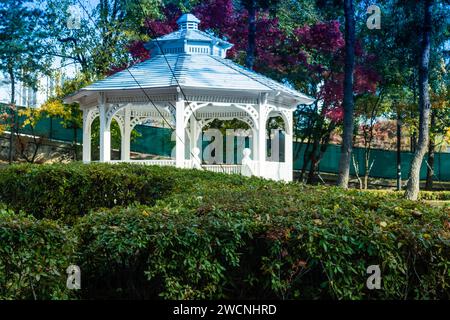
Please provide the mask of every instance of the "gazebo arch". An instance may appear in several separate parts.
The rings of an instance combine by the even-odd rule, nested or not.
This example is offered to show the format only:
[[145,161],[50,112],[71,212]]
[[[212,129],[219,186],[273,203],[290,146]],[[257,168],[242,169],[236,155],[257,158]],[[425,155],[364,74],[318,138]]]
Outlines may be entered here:
[[229,118],[233,116],[231,108],[237,108],[247,114],[245,115],[237,115],[235,112],[235,118],[239,119],[242,118],[250,117],[253,121],[255,127],[258,128],[258,112],[256,108],[250,104],[224,103],[201,103],[203,104],[198,104],[193,108],[187,108],[185,115],[185,126],[186,126],[192,115],[198,111],[209,106],[214,107],[219,107],[223,106],[229,110],[223,111],[213,111],[209,112],[211,117],[216,117],[216,119],[224,118],[225,117]]
[[[113,118],[120,122],[122,137],[122,152],[121,161],[130,161],[130,135],[135,125],[146,119],[155,119],[168,122],[173,127],[176,139],[175,156],[170,160],[145,160],[146,164],[169,165],[187,168],[201,168],[209,170],[220,171],[225,167],[202,166],[198,161],[198,153],[201,146],[198,141],[205,124],[215,119],[236,119],[246,122],[253,132],[252,152],[246,152],[246,160],[226,172],[240,172],[278,180],[292,180],[292,113],[299,104],[311,104],[313,99],[280,83],[240,66],[226,58],[227,51],[233,45],[198,29],[199,20],[191,14],[183,14],[178,21],[179,30],[153,40],[145,45],[150,52],[151,58],[128,69],[91,84],[65,99],[66,103],[78,102],[83,112],[83,162],[90,162],[90,139],[93,117],[100,116],[100,162],[111,162],[110,148],[111,144],[110,124]],[[266,160],[266,122],[272,114],[280,115],[285,123],[285,163],[271,163]]]
[[274,117],[278,116],[281,117],[284,123],[284,131],[288,134],[292,134],[292,121],[293,121],[292,117],[292,113],[289,113],[281,111],[271,110],[271,111],[267,113],[266,122],[271,118]]

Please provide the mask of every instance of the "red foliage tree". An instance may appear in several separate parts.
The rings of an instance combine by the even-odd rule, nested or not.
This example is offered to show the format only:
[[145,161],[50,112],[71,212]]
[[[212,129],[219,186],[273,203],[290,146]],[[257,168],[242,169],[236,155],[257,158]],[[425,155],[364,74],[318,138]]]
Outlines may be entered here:
[[[311,26],[306,25],[295,29],[292,35],[288,35],[280,26],[277,18],[270,17],[268,13],[262,11],[258,13],[257,25],[255,70],[273,77],[279,80],[286,80],[295,85],[299,84],[302,89],[309,88],[308,92],[322,102],[321,114],[333,122],[341,122],[343,114],[342,108],[343,92],[343,55],[344,41],[339,21],[319,22]],[[192,11],[201,21],[200,28],[221,37],[235,45],[228,52],[228,57],[243,65],[247,44],[247,27],[248,13],[244,10],[236,10],[232,0],[207,0],[194,7]],[[355,81],[354,90],[355,94],[375,93],[378,76],[368,65],[373,57],[366,55],[358,41],[356,46],[357,64],[355,68]],[[145,24],[151,37],[155,37],[175,31],[177,27],[176,21],[181,14],[181,10],[175,5],[169,4],[161,8],[164,18],[160,20],[148,19]],[[133,59],[133,63],[143,61],[150,57],[140,41],[133,41],[129,47]]]
[[[308,125],[307,141],[313,140],[313,149],[310,153],[311,167],[310,172],[314,173],[331,137],[331,132],[342,122],[343,112],[344,44],[344,39],[339,21],[326,21],[300,27],[288,34],[281,27],[277,18],[272,17],[266,12],[260,10],[257,14],[256,31],[256,44],[254,69],[259,72],[288,83],[301,90],[316,97],[316,103],[309,116],[315,120]],[[233,48],[228,51],[228,57],[244,66],[248,36],[248,13],[244,10],[236,10],[232,0],[206,0],[194,7],[192,11],[201,21],[200,28],[226,40],[234,44]],[[367,55],[357,40],[355,48],[356,63],[354,77],[354,93],[358,95],[368,93],[375,93],[379,77],[369,66],[375,57]],[[176,21],[181,14],[181,10],[172,4],[163,7],[163,20],[146,20],[148,34],[153,38],[177,30]],[[130,46],[130,52],[135,62],[144,60],[150,57],[140,42],[132,42]]]

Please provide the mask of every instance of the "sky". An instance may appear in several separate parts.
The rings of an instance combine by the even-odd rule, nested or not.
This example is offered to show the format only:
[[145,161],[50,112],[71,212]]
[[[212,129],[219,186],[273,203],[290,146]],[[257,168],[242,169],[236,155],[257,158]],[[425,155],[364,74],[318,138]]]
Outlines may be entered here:
[[[9,103],[11,99],[11,93],[10,84],[8,80],[4,75],[0,73],[0,103]],[[37,94],[37,101],[39,105],[45,101],[46,97],[47,81],[47,77],[42,77],[40,80],[40,89]],[[86,9],[86,10],[90,11],[100,2],[97,0],[75,0],[75,3],[81,2],[81,3]],[[64,73],[67,77],[71,77],[75,75],[76,69],[74,65],[69,66],[64,68]],[[18,104],[21,100],[21,88],[20,84],[16,84],[16,97],[15,99]],[[59,58],[55,58],[55,60],[53,64],[53,68],[59,68],[61,65],[61,61]],[[87,18],[87,15],[81,7],[79,9],[82,16]],[[45,6],[45,1],[39,3],[40,6]]]

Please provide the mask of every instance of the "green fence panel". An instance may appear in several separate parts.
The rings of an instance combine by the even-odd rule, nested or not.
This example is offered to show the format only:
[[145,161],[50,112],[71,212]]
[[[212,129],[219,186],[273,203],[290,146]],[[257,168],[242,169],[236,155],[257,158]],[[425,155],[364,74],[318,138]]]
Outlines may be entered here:
[[[75,138],[78,143],[82,143],[82,131],[81,127],[76,130],[69,128],[65,128],[62,124],[63,119],[59,118],[54,118],[46,117],[38,121],[38,122],[33,128],[29,125],[23,126],[25,120],[25,116],[18,116],[19,129],[19,133],[33,135],[66,142],[73,142]],[[0,112],[11,112],[6,105],[0,105]],[[19,107],[19,112],[25,108]]]
[[167,128],[159,128],[141,125],[137,125],[135,129],[139,135],[131,144],[130,148],[132,152],[137,152],[168,157],[172,156],[171,155],[171,151],[175,145],[175,138],[172,142],[172,130]]
[[[171,151],[176,142],[170,140],[172,130],[168,129],[143,126],[137,126],[136,129],[141,135],[131,146],[133,151],[166,156],[170,156]],[[375,149],[371,151],[369,162],[372,167],[370,173],[370,177],[395,179],[397,175],[397,155],[395,151],[391,151]],[[340,146],[336,145],[329,145],[319,165],[319,170],[323,172],[338,173],[339,168],[340,150]],[[450,181],[450,153],[436,153],[434,168],[435,172],[435,177],[437,180]],[[306,145],[295,142],[293,147],[294,155],[294,170],[302,170],[303,162]],[[407,179],[409,174],[409,169],[413,154],[409,152],[401,152],[401,163],[402,179]],[[354,148],[354,158],[357,162],[359,166],[359,174],[364,176],[364,168],[365,150],[362,148]],[[425,179],[427,170],[426,158],[425,156],[421,169],[421,178]],[[282,161],[284,157],[283,143],[281,143],[280,152],[280,157]],[[235,142],[235,152],[234,163],[237,163],[238,155],[237,147]],[[352,164],[350,170],[351,174],[355,174],[355,167],[352,159]],[[203,149],[212,142],[207,141],[203,141]],[[226,160],[225,139],[223,154]],[[245,147],[250,147],[247,140]],[[283,142],[283,135],[279,139]],[[268,148],[270,145],[270,141],[268,141]]]
[[[396,151],[381,150],[375,149],[370,152],[369,166],[372,165],[370,172],[370,177],[395,179],[397,176],[397,155]],[[336,145],[329,145],[319,165],[319,170],[323,172],[338,173],[339,168],[340,150],[340,146]],[[450,181],[450,153],[436,153],[435,157],[434,170],[435,180]],[[353,156],[350,173],[355,175],[355,168],[353,160],[357,161],[360,176],[364,176],[365,164],[365,148],[353,148]],[[303,165],[306,144],[294,143],[294,170],[301,170]],[[407,179],[409,174],[409,170],[413,155],[413,153],[407,152],[401,152],[401,167],[402,179]],[[427,171],[427,155],[425,155],[424,160],[422,164],[420,173],[421,179],[425,179]]]
[[[161,156],[170,157],[175,144],[175,136],[170,129],[138,125],[135,128],[139,135],[131,144],[131,151]],[[34,134],[51,139],[69,142],[73,142],[75,133],[73,129],[63,127],[59,118],[44,118],[32,129],[29,125],[20,129],[20,133]],[[370,155],[369,164],[373,164],[370,173],[370,177],[395,179],[397,175],[397,155],[395,151],[373,149]],[[336,145],[329,145],[327,148],[319,165],[320,172],[338,173],[338,169],[340,156],[340,146]],[[434,168],[435,180],[450,181],[450,153],[436,153],[435,158]],[[353,160],[357,161],[358,167],[359,175],[364,176],[365,148],[353,148],[353,157],[350,170],[351,174],[355,174],[355,168]],[[294,154],[293,164],[295,170],[301,170],[303,165],[306,144],[294,142],[293,150]],[[407,179],[409,174],[409,169],[413,154],[409,152],[401,152],[401,167],[402,179]],[[284,160],[284,136],[280,135],[280,159]],[[421,168],[421,179],[425,179],[427,170],[426,155]],[[238,153],[237,139],[235,142],[235,149],[234,164],[242,157]],[[76,139],[80,144],[82,141],[82,129],[77,129],[76,134]],[[223,149],[224,161],[226,158],[226,145],[224,139],[224,151]],[[5,105],[0,106],[0,111],[3,112],[7,111]],[[203,141],[203,149],[211,142]],[[19,117],[19,122],[23,123],[25,117]],[[249,142],[246,138],[245,147],[249,147]],[[271,144],[268,139],[267,146],[269,150]]]

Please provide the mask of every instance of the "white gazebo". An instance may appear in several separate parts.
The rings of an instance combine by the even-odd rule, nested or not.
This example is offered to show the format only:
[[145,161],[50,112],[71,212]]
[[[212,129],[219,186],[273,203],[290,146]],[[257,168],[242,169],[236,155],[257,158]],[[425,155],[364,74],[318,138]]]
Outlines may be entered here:
[[[148,164],[176,166],[182,168],[196,168],[220,172],[249,174],[277,180],[292,181],[293,159],[293,112],[299,104],[311,104],[313,99],[280,83],[245,68],[225,58],[227,50],[232,47],[230,43],[198,29],[199,20],[191,14],[184,14],[178,20],[179,30],[148,42],[145,47],[150,51],[151,58],[128,69],[91,84],[65,99],[65,103],[78,102],[83,112],[83,162],[91,162],[91,124],[96,117],[100,117],[100,162],[111,162],[111,137],[110,128],[113,118],[120,125],[121,135],[121,162],[139,162],[130,158],[130,133],[136,125],[150,120],[168,122],[175,131],[176,143],[174,158],[166,160],[138,160]],[[242,163],[237,165],[213,164],[203,165],[200,160],[201,140],[202,129],[214,119],[238,119],[248,124],[252,133],[252,143],[251,150],[245,149]],[[272,116],[280,116],[284,121],[285,162],[268,161],[266,143],[266,122]]]

